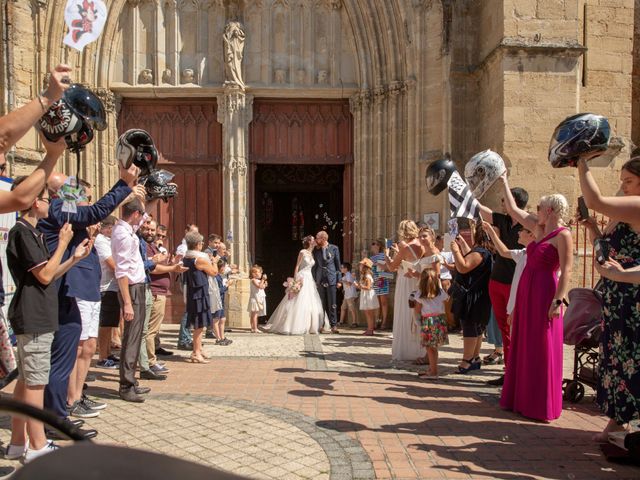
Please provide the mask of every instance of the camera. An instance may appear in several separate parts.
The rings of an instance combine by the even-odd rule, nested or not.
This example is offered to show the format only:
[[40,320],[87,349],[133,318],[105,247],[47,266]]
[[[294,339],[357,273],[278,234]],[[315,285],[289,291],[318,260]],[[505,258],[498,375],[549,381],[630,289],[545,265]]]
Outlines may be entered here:
[[578,196],[578,204],[579,220],[584,220],[588,219],[589,215],[589,211],[584,200],[584,196],[580,196],[579,198]]
[[410,308],[414,308],[416,304],[415,296],[415,292],[412,292],[409,296],[408,303]]
[[605,263],[609,259],[610,247],[609,240],[600,238],[595,240],[594,245],[595,257],[597,262],[601,265]]

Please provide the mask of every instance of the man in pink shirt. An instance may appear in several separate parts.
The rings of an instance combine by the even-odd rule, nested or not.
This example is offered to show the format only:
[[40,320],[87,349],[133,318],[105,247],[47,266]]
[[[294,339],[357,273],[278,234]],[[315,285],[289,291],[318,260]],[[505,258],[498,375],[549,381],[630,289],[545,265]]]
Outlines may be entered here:
[[139,239],[136,232],[143,223],[146,217],[144,204],[138,199],[134,199],[123,205],[121,211],[121,217],[114,226],[111,239],[112,255],[115,265],[115,275],[119,288],[119,298],[125,322],[122,343],[120,365],[120,384],[119,395],[123,400],[132,402],[143,403],[145,398],[141,395],[150,392],[150,388],[137,386],[135,375],[140,349],[145,316],[145,283],[146,279],[143,260],[140,252]]

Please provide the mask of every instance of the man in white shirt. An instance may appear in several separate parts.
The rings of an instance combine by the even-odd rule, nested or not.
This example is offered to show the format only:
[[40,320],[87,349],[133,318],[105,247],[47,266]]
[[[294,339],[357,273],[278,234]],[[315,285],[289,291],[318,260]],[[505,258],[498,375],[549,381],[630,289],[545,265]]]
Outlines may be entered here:
[[112,256],[115,263],[115,277],[118,283],[120,294],[119,298],[124,318],[124,329],[122,343],[120,366],[120,384],[119,395],[123,400],[132,402],[141,403],[146,399],[141,395],[150,392],[149,387],[138,387],[135,376],[141,345],[142,334],[145,318],[146,288],[146,278],[143,260],[140,251],[139,239],[136,233],[145,220],[146,216],[144,205],[140,200],[134,199],[122,206],[121,217],[114,226],[111,239],[112,245]]
[[109,216],[100,224],[100,232],[97,236],[94,245],[100,261],[101,273],[100,289],[101,293],[100,321],[98,337],[99,358],[96,367],[110,369],[118,369],[118,362],[114,356],[110,355],[111,341],[113,328],[118,328],[120,319],[120,307],[118,297],[118,283],[114,277],[115,264],[112,257],[111,246],[111,237],[113,228],[117,220],[115,216]]

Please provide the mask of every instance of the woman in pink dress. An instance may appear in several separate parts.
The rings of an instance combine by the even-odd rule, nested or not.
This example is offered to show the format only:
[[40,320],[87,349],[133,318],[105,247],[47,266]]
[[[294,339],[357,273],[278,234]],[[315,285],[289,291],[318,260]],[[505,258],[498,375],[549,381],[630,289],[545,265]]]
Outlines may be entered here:
[[506,371],[500,403],[502,407],[536,420],[549,421],[559,417],[562,410],[563,335],[562,305],[568,289],[572,266],[572,243],[570,231],[562,226],[564,217],[568,212],[568,202],[562,195],[557,194],[541,197],[536,216],[519,209],[510,193],[506,178],[502,176],[505,189],[505,202],[509,214],[526,228],[536,233],[536,240],[527,246],[527,262],[518,287],[512,323],[512,349]]

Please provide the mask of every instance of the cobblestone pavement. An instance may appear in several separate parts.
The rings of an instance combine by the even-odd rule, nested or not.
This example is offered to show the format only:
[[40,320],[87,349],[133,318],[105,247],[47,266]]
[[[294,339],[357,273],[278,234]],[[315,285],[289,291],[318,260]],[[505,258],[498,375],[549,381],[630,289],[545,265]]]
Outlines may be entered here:
[[[210,365],[188,364],[188,352],[179,352],[164,359],[171,372],[166,382],[141,382],[153,389],[144,405],[124,403],[116,397],[117,371],[93,369],[98,379],[90,385],[89,394],[110,403],[97,419],[88,419],[88,425],[99,430],[99,442],[153,450],[257,478],[297,479],[302,478],[336,479],[365,478],[589,479],[640,478],[640,469],[608,463],[590,437],[607,423],[593,405],[593,392],[588,388],[584,401],[575,405],[567,403],[561,419],[549,424],[530,421],[498,407],[499,390],[484,383],[500,374],[501,366],[488,367],[463,377],[451,373],[461,355],[461,338],[451,334],[451,343],[441,349],[441,380],[427,382],[415,376],[416,366],[391,364],[389,333],[364,338],[358,330],[344,330],[341,335],[291,337],[233,331],[229,336],[235,342],[226,348],[205,340],[205,351],[212,357]],[[170,326],[162,330],[166,348],[175,343],[176,327]],[[0,422],[0,438],[6,443],[9,437],[7,417]],[[573,362],[572,350],[566,348],[565,369],[568,376]],[[18,463],[0,460],[0,469],[11,470]]]

